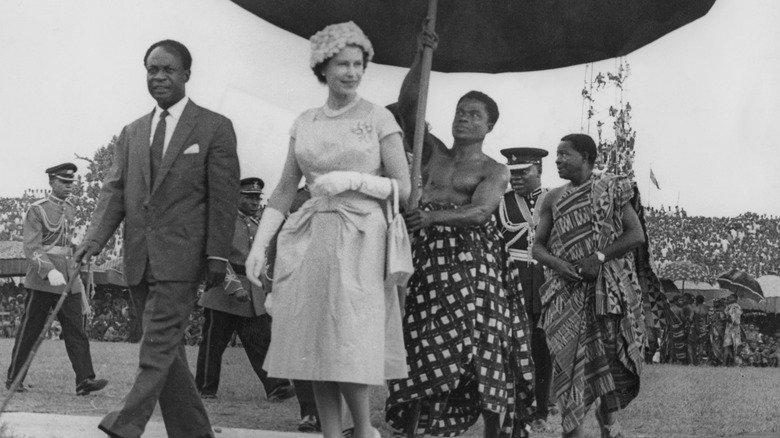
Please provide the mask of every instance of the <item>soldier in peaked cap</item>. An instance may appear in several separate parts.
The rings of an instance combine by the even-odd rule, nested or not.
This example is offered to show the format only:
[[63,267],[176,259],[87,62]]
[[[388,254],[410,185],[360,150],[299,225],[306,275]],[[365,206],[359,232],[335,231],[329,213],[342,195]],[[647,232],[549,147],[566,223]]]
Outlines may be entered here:
[[50,178],[55,178],[59,180],[68,183],[73,183],[76,179],[75,175],[78,169],[76,165],[72,163],[63,163],[46,169],[45,173],[49,175]]
[[531,425],[533,430],[540,431],[546,428],[552,372],[552,365],[544,331],[537,326],[542,311],[539,289],[544,282],[543,267],[532,258],[530,252],[535,228],[539,220],[539,212],[535,207],[540,204],[544,194],[549,190],[541,187],[542,159],[549,154],[547,150],[536,148],[518,148],[506,148],[500,151],[507,159],[507,165],[510,171],[510,182],[512,189],[504,194],[496,214],[499,227],[505,239],[510,256],[519,271],[526,311],[531,331],[531,352],[534,363],[534,388],[537,406],[534,419]]
[[233,334],[237,332],[253,369],[263,384],[269,401],[280,401],[295,396],[295,390],[288,380],[268,377],[267,373],[262,367],[270,345],[271,333],[271,318],[263,306],[265,295],[262,289],[250,283],[246,276],[246,269],[244,264],[252,244],[259,222],[257,216],[264,184],[263,179],[251,177],[240,180],[240,196],[238,206],[238,214],[230,253],[228,259],[233,275],[227,275],[224,283],[208,289],[202,296],[199,303],[204,309],[203,339],[199,348],[195,381],[198,391],[203,399],[216,399],[220,378],[222,356]]
[[262,195],[264,186],[264,182],[261,178],[253,177],[249,177],[241,180],[240,185],[241,189],[240,190],[241,195]]
[[[33,203],[26,214],[24,225],[24,238],[23,247],[28,263],[24,284],[28,291],[24,305],[24,310],[17,333],[7,377],[6,388],[10,388],[28,357],[37,338],[43,329],[50,310],[54,308],[72,276],[79,275],[73,262],[71,241],[75,215],[75,207],[69,200],[77,168],[73,163],[64,163],[47,169],[51,191],[48,197]],[[78,395],[85,395],[104,388],[108,381],[95,378],[88,339],[83,325],[83,311],[84,287],[81,280],[76,278],[57,316],[61,324],[66,349],[76,376],[76,391]],[[25,392],[26,388],[22,383],[16,391]]]

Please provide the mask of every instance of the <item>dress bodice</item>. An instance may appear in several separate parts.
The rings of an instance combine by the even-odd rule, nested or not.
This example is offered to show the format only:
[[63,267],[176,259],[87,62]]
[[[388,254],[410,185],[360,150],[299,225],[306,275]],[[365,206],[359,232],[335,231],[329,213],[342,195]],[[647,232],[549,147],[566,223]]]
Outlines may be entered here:
[[385,137],[401,130],[390,112],[384,108],[361,99],[357,104],[342,114],[331,116],[322,108],[315,108],[306,111],[297,118],[290,133],[295,140],[295,154],[300,168],[309,184],[319,176],[329,172],[342,170],[353,171],[375,175],[382,175],[383,171],[380,149],[380,141]]

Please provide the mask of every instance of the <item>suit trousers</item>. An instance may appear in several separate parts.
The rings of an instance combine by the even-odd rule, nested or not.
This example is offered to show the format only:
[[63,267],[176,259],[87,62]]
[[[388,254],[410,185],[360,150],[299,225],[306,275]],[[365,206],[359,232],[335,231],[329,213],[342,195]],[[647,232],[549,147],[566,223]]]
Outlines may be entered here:
[[271,336],[271,317],[266,314],[255,317],[247,317],[231,314],[214,309],[204,308],[205,322],[203,328],[203,337],[199,349],[195,381],[198,389],[202,394],[217,394],[220,380],[222,357],[234,333],[237,333],[252,367],[262,383],[267,395],[279,385],[289,383],[286,379],[269,378],[267,373],[262,367],[270,344]]
[[300,415],[301,419],[308,415],[312,415],[319,418],[316,402],[311,381],[295,380],[293,382],[300,409]]
[[[7,376],[7,385],[11,384],[21,370],[44,326],[49,313],[56,305],[61,295],[59,294],[27,289],[24,312],[22,317],[12,353],[12,357]],[[88,339],[84,326],[84,321],[80,294],[69,294],[65,300],[57,316],[62,328],[62,336],[64,340],[67,353],[76,376],[76,386],[87,378],[95,378]]]
[[213,437],[211,426],[203,404],[198,394],[192,374],[188,366],[183,339],[196,298],[198,282],[157,282],[150,279],[147,266],[146,281],[129,288],[138,310],[142,316],[143,335],[140,344],[139,365],[134,383],[120,411],[112,411],[104,417],[99,426],[104,432],[125,438],[136,438],[142,435],[158,401],[169,438],[194,438]]
[[546,335],[543,329],[538,326],[541,315],[541,309],[529,304],[529,296],[531,301],[538,301],[539,289],[544,282],[543,270],[540,264],[528,265],[524,262],[515,262],[519,269],[521,283],[526,299],[526,310],[531,332],[531,354],[534,364],[534,388],[536,403],[536,410],[535,417],[546,420],[549,411],[548,409],[552,380],[553,367],[549,349],[546,342]]

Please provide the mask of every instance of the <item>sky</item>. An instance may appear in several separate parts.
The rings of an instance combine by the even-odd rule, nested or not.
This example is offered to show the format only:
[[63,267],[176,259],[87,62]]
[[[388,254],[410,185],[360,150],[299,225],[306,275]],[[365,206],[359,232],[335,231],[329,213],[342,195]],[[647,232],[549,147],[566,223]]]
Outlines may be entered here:
[[[0,196],[21,196],[24,190],[48,188],[44,168],[70,160],[84,169],[87,164],[74,156],[90,157],[127,124],[153,109],[154,103],[146,90],[143,56],[149,44],[171,37],[188,45],[194,60],[187,94],[197,103],[231,117],[237,133],[242,176],[261,176],[269,195],[279,178],[288,143],[288,131],[296,115],[310,107],[321,106],[328,94],[308,69],[309,42],[270,25],[227,0],[141,0],[130,2],[110,0],[5,0],[0,3],[0,123],[2,159],[0,163]],[[632,125],[637,133],[635,171],[644,202],[655,207],[681,205],[690,215],[733,216],[748,212],[780,216],[780,174],[775,167],[780,158],[776,132],[780,117],[780,2],[774,0],[717,0],[708,15],[626,56],[631,74],[625,82],[622,98],[632,106]],[[437,136],[451,145],[450,126],[457,98],[473,88],[495,97],[502,115],[483,145],[486,153],[501,161],[500,149],[507,147],[541,147],[552,152],[544,161],[543,184],[552,187],[565,183],[555,173],[554,150],[563,134],[584,130],[582,89],[589,72],[617,72],[615,59],[598,63],[538,72],[497,74],[432,74],[427,118]],[[370,63],[358,93],[381,106],[393,102],[407,69]],[[616,89],[608,89],[595,96],[600,105],[619,98]],[[662,189],[649,185],[651,167]]]

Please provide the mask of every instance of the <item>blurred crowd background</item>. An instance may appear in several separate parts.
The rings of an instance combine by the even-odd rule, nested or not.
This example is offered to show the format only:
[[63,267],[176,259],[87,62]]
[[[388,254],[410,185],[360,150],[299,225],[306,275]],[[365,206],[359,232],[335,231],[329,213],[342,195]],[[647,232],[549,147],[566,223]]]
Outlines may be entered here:
[[[780,217],[747,213],[734,217],[711,217],[691,216],[681,207],[646,207],[645,215],[654,265],[660,267],[671,262],[686,260],[708,268],[709,278],[696,279],[713,282],[718,273],[731,269],[740,269],[757,278],[763,275],[780,273]],[[127,291],[113,281],[95,281],[95,276],[87,283],[92,283],[91,312],[84,316],[88,334],[92,340],[114,342],[136,342],[140,336],[140,330]],[[780,314],[745,309],[740,326],[742,342],[735,353],[736,365],[777,366],[780,353]],[[27,190],[21,198],[0,198],[0,241],[21,242],[24,216],[31,203],[45,196],[47,192]],[[24,305],[25,291],[19,277],[0,278],[0,337],[12,337]],[[675,363],[705,363],[718,364],[719,359],[712,354],[713,343],[710,333],[722,318],[722,301],[711,299],[705,303],[709,311],[706,341],[700,343],[702,350],[698,358],[675,356],[669,349],[652,351],[656,361]],[[98,260],[94,269],[98,271],[112,268],[121,278],[121,234],[118,233]],[[78,242],[89,219],[89,196],[81,196],[77,201],[77,223],[75,241]],[[184,340],[190,345],[196,345],[201,341],[202,311],[195,309]],[[56,323],[48,335],[57,338],[60,330]],[[687,301],[680,302],[671,296],[672,306],[685,307]],[[236,339],[230,344],[240,347],[240,342]]]

